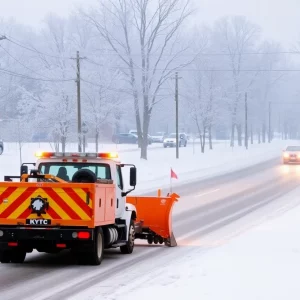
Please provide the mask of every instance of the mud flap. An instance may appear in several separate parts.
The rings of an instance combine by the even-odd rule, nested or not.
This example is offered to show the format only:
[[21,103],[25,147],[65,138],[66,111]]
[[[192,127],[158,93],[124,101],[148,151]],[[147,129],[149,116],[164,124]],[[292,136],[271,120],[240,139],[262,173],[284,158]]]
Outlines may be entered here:
[[173,247],[178,246],[173,232],[172,223],[172,211],[174,203],[178,201],[179,195],[174,193],[165,197],[158,196],[156,197],[147,197],[131,196],[126,198],[126,202],[131,204],[135,206],[137,211],[137,217],[135,221],[136,227],[140,227],[139,229],[137,228],[135,238],[138,239],[147,239],[149,244],[156,243],[154,244],[161,243],[160,244],[164,243],[166,246]]

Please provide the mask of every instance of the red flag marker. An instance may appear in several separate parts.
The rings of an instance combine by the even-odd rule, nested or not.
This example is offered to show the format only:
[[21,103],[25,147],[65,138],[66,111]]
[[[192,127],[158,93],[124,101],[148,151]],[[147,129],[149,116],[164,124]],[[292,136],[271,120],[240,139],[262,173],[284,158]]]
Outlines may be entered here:
[[171,167],[171,178],[175,178],[178,179],[177,175],[172,169]]

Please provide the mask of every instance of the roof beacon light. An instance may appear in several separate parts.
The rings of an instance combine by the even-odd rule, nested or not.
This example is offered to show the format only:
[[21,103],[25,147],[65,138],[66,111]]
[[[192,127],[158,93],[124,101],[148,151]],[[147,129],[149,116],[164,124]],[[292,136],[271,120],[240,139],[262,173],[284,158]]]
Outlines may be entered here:
[[75,158],[78,157],[86,157],[103,158],[110,159],[119,158],[118,153],[114,152],[100,153],[74,153],[66,152],[68,153],[56,152],[51,152],[37,151],[35,154],[36,157],[41,158],[60,157],[71,157]]
[[41,158],[48,158],[55,155],[55,153],[53,152],[47,152],[41,151],[37,151],[35,154],[36,157]]
[[118,153],[112,152],[108,153],[98,153],[98,157],[103,158],[107,158],[109,159],[114,158],[118,158]]

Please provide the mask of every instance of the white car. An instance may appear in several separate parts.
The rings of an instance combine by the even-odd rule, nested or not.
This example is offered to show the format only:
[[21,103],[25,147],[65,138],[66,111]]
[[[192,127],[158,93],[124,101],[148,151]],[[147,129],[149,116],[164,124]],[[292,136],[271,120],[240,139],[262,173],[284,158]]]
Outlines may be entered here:
[[288,146],[283,152],[283,154],[282,159],[284,164],[295,163],[300,163],[300,146]]
[[[164,148],[169,147],[176,147],[176,133],[171,133],[166,139],[165,137],[163,144]],[[183,146],[186,147],[187,143],[187,137],[185,133],[179,133],[179,147]]]

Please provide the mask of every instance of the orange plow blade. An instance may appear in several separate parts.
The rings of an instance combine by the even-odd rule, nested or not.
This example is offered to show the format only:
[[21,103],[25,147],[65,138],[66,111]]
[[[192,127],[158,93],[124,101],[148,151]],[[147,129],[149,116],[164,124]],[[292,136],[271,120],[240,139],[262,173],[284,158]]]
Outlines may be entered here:
[[172,224],[172,209],[175,202],[178,201],[179,196],[175,193],[171,194],[166,197],[161,197],[159,192],[158,196],[149,197],[147,196],[142,197],[138,196],[131,196],[126,198],[126,202],[131,204],[135,206],[137,211],[137,217],[135,223],[136,224],[135,229],[136,233],[135,234],[135,239],[146,239],[150,245],[154,242],[156,244],[161,244],[165,243],[166,246],[172,247],[177,246],[177,242],[173,233]]

